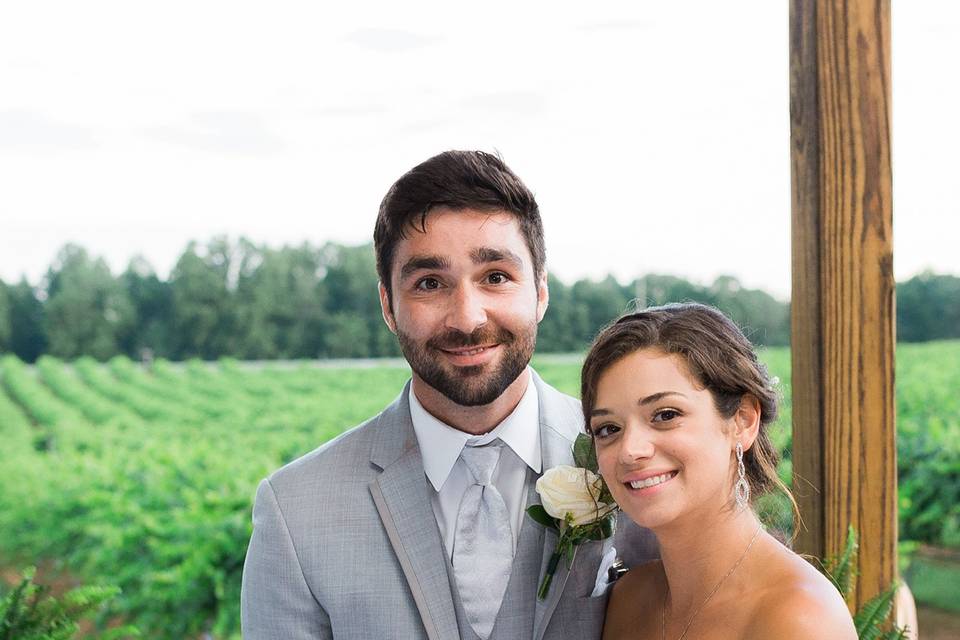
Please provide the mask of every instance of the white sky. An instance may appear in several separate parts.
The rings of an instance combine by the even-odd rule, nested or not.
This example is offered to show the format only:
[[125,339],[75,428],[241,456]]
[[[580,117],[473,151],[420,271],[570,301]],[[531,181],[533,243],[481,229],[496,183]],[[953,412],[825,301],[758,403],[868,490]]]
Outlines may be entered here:
[[[723,272],[787,298],[790,286],[788,65],[786,0],[646,2],[552,3],[352,2],[122,2],[24,2],[0,4],[0,279],[38,281],[62,244],[72,241],[105,258],[117,273],[134,254],[143,254],[164,278],[188,242],[223,234],[271,244],[369,241],[377,207],[388,186],[407,169],[443,149],[460,148],[496,149],[537,194],[546,227],[549,269],[567,281],[612,273],[624,281],[647,272],[670,273],[708,282]],[[960,6],[947,0],[896,3],[893,21],[895,269],[899,280],[926,268],[960,274],[960,219],[956,151],[960,146],[960,92],[955,77],[960,55]]]

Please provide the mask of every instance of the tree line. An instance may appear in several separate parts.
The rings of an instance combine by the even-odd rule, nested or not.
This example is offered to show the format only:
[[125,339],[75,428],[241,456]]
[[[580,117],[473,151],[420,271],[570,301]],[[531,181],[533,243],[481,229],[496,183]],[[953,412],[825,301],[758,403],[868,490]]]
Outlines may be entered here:
[[[160,278],[146,260],[137,257],[116,277],[103,260],[72,244],[61,248],[40,283],[0,284],[0,353],[12,353],[30,363],[45,353],[70,360],[85,355],[104,360],[123,353],[132,358],[161,357],[177,361],[190,358],[288,359],[398,356],[398,345],[381,320],[372,245],[348,246],[332,243],[272,249],[243,239],[232,242],[220,236],[205,243],[190,242],[166,280]],[[723,276],[706,286],[673,276],[649,274],[623,285],[611,276],[599,281],[580,280],[570,285],[550,277],[550,305],[539,331],[538,352],[583,351],[600,327],[632,306],[682,301],[711,303],[729,314],[758,345],[789,345],[790,305],[762,291],[743,287],[735,278]],[[897,285],[899,340],[919,341],[960,337],[960,277],[925,273]]]

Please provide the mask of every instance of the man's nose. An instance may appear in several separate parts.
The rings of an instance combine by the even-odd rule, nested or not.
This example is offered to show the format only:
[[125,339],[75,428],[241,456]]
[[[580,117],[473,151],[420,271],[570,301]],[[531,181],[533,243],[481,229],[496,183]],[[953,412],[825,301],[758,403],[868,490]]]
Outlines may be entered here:
[[626,425],[624,434],[621,439],[620,456],[620,461],[625,464],[632,464],[638,461],[651,458],[653,456],[656,449],[652,435],[649,430],[637,425]]
[[451,299],[446,322],[447,326],[467,334],[472,333],[475,329],[488,322],[482,294],[470,285],[462,285],[457,287]]

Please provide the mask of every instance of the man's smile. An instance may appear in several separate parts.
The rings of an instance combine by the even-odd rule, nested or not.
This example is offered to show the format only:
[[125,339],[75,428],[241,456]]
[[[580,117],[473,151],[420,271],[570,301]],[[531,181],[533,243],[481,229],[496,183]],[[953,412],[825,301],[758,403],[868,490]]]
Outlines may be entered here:
[[483,345],[452,348],[442,348],[441,351],[446,355],[448,360],[457,366],[476,366],[489,362],[496,352],[500,345],[497,343]]

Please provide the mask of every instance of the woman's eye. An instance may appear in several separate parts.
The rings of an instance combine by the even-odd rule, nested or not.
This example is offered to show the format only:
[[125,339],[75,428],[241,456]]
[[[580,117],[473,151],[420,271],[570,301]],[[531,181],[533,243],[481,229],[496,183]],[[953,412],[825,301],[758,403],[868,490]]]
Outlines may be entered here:
[[618,426],[611,424],[603,424],[593,428],[592,431],[594,438],[601,439],[605,439],[620,430]]
[[673,420],[681,415],[679,411],[672,409],[662,409],[655,412],[653,418],[653,422],[667,422]]
[[418,281],[415,286],[417,290],[433,290],[438,289],[440,285],[439,281],[435,278],[431,278],[427,277],[429,278],[424,278]]

